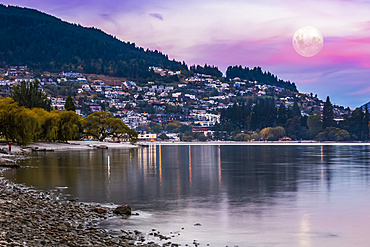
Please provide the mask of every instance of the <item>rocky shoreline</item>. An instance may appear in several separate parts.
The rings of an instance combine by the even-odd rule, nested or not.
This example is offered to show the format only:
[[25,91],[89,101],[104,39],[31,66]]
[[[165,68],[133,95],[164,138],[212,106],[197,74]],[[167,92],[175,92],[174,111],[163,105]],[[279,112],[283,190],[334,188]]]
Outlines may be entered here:
[[[131,216],[131,208],[129,214],[124,209],[119,210],[110,207],[106,207],[64,199],[63,194],[59,191],[40,191],[17,184],[7,180],[2,176],[2,171],[8,169],[19,168],[18,160],[26,159],[32,148],[23,148],[15,145],[10,155],[6,147],[0,147],[0,247],[11,246],[147,246],[152,247],[163,246],[170,246],[175,247],[180,245],[170,242],[171,236],[164,236],[154,229],[149,233],[145,233],[135,230],[130,231],[124,230],[119,231],[103,229],[99,227],[99,223],[118,217],[128,218],[127,214]],[[94,145],[82,145],[78,144],[54,144],[53,148],[57,150],[86,149],[94,148]],[[108,144],[110,148],[131,148],[132,145],[122,144],[118,145],[112,144]],[[49,143],[38,143],[31,147],[49,148]]]
[[[64,199],[60,192],[56,191],[39,191],[16,184],[12,183],[1,176],[2,171],[5,169],[18,168],[17,160],[26,158],[25,153],[17,151],[7,155],[3,152],[0,156],[0,167],[6,168],[0,168],[0,247],[11,246],[147,246],[151,247],[164,246],[179,246],[166,240],[170,239],[154,231],[148,234],[143,233],[136,230],[132,231],[111,231],[99,228],[99,223],[110,218],[117,217],[130,217],[131,213],[131,207],[128,212],[126,207],[119,207],[115,209]],[[148,235],[156,235],[161,244],[156,243],[147,239]]]
[[[29,189],[12,183],[1,178],[0,183],[0,246],[154,246],[160,246],[156,243],[147,241],[144,234],[138,231],[121,231],[119,234],[98,228],[98,224],[102,219],[106,219],[111,216],[112,212],[108,209],[102,213],[97,210],[97,206],[87,204],[74,201],[64,201],[59,199],[57,195],[52,192],[42,192]],[[162,246],[175,246],[170,243],[165,243]]]

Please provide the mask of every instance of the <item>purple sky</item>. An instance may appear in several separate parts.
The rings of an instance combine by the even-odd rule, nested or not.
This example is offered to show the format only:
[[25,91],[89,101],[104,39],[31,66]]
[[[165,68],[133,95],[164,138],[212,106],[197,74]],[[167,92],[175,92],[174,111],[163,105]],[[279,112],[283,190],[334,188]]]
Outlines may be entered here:
[[[185,1],[171,0],[164,1],[152,0],[73,0],[14,0],[1,3],[34,8],[73,23],[78,23],[84,26],[94,26],[125,41],[135,42],[139,46],[152,49],[157,49],[177,60],[184,61],[189,65],[205,63],[218,66],[224,73],[228,65],[259,66],[276,74],[279,78],[295,82],[301,92],[316,93],[324,100],[328,94],[334,103],[353,108],[370,101],[370,58],[370,1],[362,0],[261,0],[257,1],[237,0],[189,0]],[[292,44],[292,36],[297,29],[307,25],[313,26],[320,30],[324,38],[324,47],[316,56],[308,58],[298,55],[294,50]]]

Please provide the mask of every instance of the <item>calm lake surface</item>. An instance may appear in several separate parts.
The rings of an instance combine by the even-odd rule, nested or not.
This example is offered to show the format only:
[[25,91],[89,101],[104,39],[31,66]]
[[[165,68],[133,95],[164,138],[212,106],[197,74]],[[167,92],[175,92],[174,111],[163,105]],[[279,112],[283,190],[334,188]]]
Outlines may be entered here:
[[[93,202],[103,204],[129,204],[139,215],[127,219],[115,218],[103,223],[102,226],[111,229],[135,229],[148,233],[154,228],[166,235],[174,235],[171,241],[176,243],[193,245],[193,240],[197,240],[201,246],[282,246],[327,247],[370,246],[369,230],[370,226],[370,146],[332,145],[321,146],[287,145],[260,146],[246,145],[203,145],[198,146],[178,145],[158,145],[140,149],[118,149],[41,153],[31,159],[22,161],[26,168],[7,171],[4,175],[12,181],[39,189],[51,189],[62,188],[64,195],[72,198],[77,197],[80,202]],[[198,222],[202,226],[193,226]]]

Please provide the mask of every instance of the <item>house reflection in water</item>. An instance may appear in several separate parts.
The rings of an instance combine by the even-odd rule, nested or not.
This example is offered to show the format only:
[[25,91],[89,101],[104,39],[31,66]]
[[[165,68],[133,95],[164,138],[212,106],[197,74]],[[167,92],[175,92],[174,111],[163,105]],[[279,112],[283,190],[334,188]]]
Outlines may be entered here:
[[[198,187],[203,183],[210,183],[218,189],[221,188],[221,146],[204,146],[200,150],[198,146],[188,145],[184,146],[158,145],[150,145],[150,147],[138,149],[134,155],[130,155],[130,162],[134,163],[137,158],[138,167],[142,172],[143,176],[142,179],[147,180],[149,176],[153,180],[153,176],[157,178],[161,186],[170,184],[173,185],[175,184],[179,191],[183,191],[187,187],[191,188],[196,178]],[[208,164],[206,167],[198,166],[194,163],[194,159],[198,160],[200,159]]]

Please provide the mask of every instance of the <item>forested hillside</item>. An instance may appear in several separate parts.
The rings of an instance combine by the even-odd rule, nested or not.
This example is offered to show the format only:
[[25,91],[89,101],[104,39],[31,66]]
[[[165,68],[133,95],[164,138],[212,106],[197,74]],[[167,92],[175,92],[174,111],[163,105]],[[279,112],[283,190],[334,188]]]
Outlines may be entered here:
[[169,60],[167,55],[160,53],[162,52],[146,50],[136,47],[134,43],[129,43],[123,42],[95,28],[88,28],[78,25],[65,22],[55,17],[31,9],[9,6],[0,5],[0,66],[15,65],[26,65],[35,70],[60,71],[75,71],[96,74],[102,74],[126,77],[132,79],[148,78],[156,76],[153,72],[148,70],[148,66],[160,66],[168,69],[177,70],[188,70],[185,64],[173,60]]
[[238,77],[241,79],[246,79],[246,80],[262,82],[269,85],[272,85],[288,89],[292,91],[297,91],[297,89],[295,83],[291,83],[290,81],[284,81],[280,79],[278,79],[276,75],[274,75],[269,72],[263,72],[261,68],[259,67],[254,67],[253,69],[249,69],[248,67],[243,68],[243,67],[239,65],[240,66],[230,66],[227,68],[226,75],[227,78],[232,79],[236,77]]
[[219,68],[214,66],[210,66],[206,64],[205,63],[204,67],[203,67],[199,65],[195,66],[196,65],[190,66],[190,71],[195,72],[193,73],[205,74],[210,75],[216,77],[221,77],[223,76],[222,72],[218,69]]

